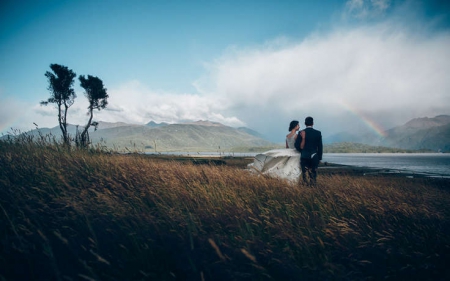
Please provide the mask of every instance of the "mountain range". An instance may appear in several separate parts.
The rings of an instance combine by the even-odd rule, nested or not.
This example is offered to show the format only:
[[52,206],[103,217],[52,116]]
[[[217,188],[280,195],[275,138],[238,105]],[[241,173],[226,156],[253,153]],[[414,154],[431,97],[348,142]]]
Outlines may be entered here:
[[408,149],[428,149],[446,151],[450,151],[450,116],[446,115],[442,115],[432,118],[416,118],[399,127],[394,128],[386,131],[386,137],[383,141],[385,145],[391,147],[396,146]]
[[375,146],[379,146],[412,150],[423,150],[425,149],[435,151],[450,152],[450,115],[441,115],[431,118],[425,117],[412,119],[403,125],[392,128],[383,132],[383,136],[381,137],[375,134],[366,133],[364,134],[353,134],[346,132],[339,133],[324,139],[324,143],[329,144],[343,142],[349,142],[365,144]]
[[[90,139],[94,145],[99,145],[120,151],[132,151],[157,152],[175,151],[196,152],[223,152],[260,151],[276,147],[278,145],[264,139],[258,132],[244,127],[238,128],[234,128],[215,122],[201,120],[196,122],[183,123],[179,124],[157,123],[152,121],[144,125],[129,124],[120,122],[119,123],[99,122],[97,128],[91,127],[89,130]],[[46,128],[32,130],[26,134],[33,135],[50,135],[60,138],[61,134],[59,126],[50,129]],[[77,127],[73,125],[68,125],[68,132],[72,137],[76,135]]]
[[[132,151],[159,152],[172,151],[201,152],[255,152],[284,147],[284,144],[270,142],[257,132],[246,127],[234,128],[215,122],[202,120],[194,122],[175,124],[150,122],[144,125],[130,124],[120,122],[116,123],[98,122],[97,129],[91,127],[89,132],[92,143],[121,151],[127,150]],[[431,118],[426,117],[413,119],[403,125],[385,131],[382,137],[375,134],[353,134],[344,132],[324,138],[324,144],[331,146],[337,143],[352,143],[365,145],[413,150],[428,150],[444,152],[450,152],[450,115],[441,115]],[[52,135],[58,138],[62,135],[58,125],[57,126],[51,129],[45,128],[32,130],[26,134],[37,135]],[[77,127],[69,124],[68,131],[72,137],[76,134]]]

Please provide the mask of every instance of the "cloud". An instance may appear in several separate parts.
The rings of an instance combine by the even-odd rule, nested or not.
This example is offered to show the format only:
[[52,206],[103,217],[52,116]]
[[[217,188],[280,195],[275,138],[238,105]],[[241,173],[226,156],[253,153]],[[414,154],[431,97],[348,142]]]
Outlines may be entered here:
[[140,81],[131,81],[111,90],[109,93],[110,98],[108,108],[98,113],[98,118],[104,121],[117,122],[123,122],[139,124],[144,124],[152,121],[173,123],[183,121],[209,120],[219,122],[231,126],[245,126],[244,122],[235,117],[225,116],[220,113],[224,109],[222,103],[212,96],[203,96],[196,94],[182,94],[158,92],[148,89]]
[[379,17],[384,15],[391,5],[391,0],[350,0],[346,2],[345,7],[343,14],[343,19],[351,18],[355,18],[360,20],[364,20]]
[[[322,125],[336,130],[335,121],[325,119],[342,115],[352,108],[373,118],[387,129],[415,117],[447,113],[450,106],[450,82],[447,76],[450,71],[450,34],[446,32],[421,35],[386,22],[379,25],[345,29],[337,29],[325,35],[316,34],[297,43],[283,46],[268,44],[260,48],[243,50],[233,49],[209,66],[210,70],[209,84],[214,86],[208,90],[216,97],[226,98],[225,108],[242,120],[254,120],[248,123],[270,135],[270,129],[264,129],[263,124],[269,120],[278,119],[279,127],[282,119],[288,124],[288,115],[293,119],[301,119],[308,115],[314,115],[320,118]],[[199,87],[204,92],[208,87]],[[342,125],[349,121],[345,120]]]

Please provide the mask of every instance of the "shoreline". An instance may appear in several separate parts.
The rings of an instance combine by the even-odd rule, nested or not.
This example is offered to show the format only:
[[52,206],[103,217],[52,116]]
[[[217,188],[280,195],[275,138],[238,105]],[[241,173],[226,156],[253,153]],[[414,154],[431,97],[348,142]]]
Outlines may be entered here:
[[417,172],[409,170],[405,170],[388,168],[377,168],[365,166],[355,166],[351,165],[339,164],[327,162],[319,163],[319,172],[326,174],[332,174],[334,173],[364,176],[376,176],[393,177],[416,178],[420,178],[441,179],[448,180],[450,184],[450,175],[438,174],[433,173]]
[[[318,172],[323,175],[337,175],[364,176],[400,177],[409,178],[419,178],[442,179],[450,182],[450,175],[433,174],[425,173],[418,173],[413,171],[382,168],[376,168],[361,166],[356,166],[332,163],[328,162],[320,162]],[[179,155],[157,154],[145,154],[145,156],[150,158],[169,161],[191,162],[197,164],[223,165],[243,168],[246,169],[248,164],[253,163],[254,157],[248,156],[235,156],[213,155]]]
[[445,179],[450,181],[450,175],[446,175],[427,173],[420,173],[408,170],[402,170],[386,168],[376,168],[364,166],[355,166],[325,162],[319,164],[319,172],[326,174],[344,174],[364,176],[379,176],[394,177],[417,178],[428,178]]

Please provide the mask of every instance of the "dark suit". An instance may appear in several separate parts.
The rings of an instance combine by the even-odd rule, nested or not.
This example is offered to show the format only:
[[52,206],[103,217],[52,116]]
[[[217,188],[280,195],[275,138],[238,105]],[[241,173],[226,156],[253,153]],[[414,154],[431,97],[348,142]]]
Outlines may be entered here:
[[[313,127],[308,127],[304,129],[305,133],[305,143],[304,147],[301,152],[300,164],[302,172],[303,181],[306,183],[307,182],[306,175],[307,170],[309,175],[311,185],[312,184],[316,184],[317,170],[320,160],[322,160],[323,149],[322,138],[321,132],[312,128]],[[298,135],[300,136],[300,132]]]

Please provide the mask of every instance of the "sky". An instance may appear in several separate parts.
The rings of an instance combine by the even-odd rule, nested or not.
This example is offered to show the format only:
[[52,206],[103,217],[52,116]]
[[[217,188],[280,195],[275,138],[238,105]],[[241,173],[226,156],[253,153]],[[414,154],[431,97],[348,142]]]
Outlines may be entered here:
[[[49,85],[45,74],[53,63],[66,66],[78,75],[95,75],[103,81],[109,96],[107,109],[94,112],[94,121],[146,124],[151,121],[173,123],[208,120],[234,127],[249,127],[275,142],[283,142],[291,120],[298,120],[303,125],[305,117],[314,116],[315,126],[326,137],[342,132],[371,132],[382,136],[385,130],[401,125],[414,118],[429,117],[450,113],[450,1],[389,0],[281,1],[264,0],[250,1],[216,1],[102,0],[54,1],[0,0],[0,133],[58,126],[57,111],[54,105],[41,106],[40,102],[50,98]],[[68,112],[68,123],[82,125],[87,122],[87,100],[77,77],[74,86],[77,97]]]

